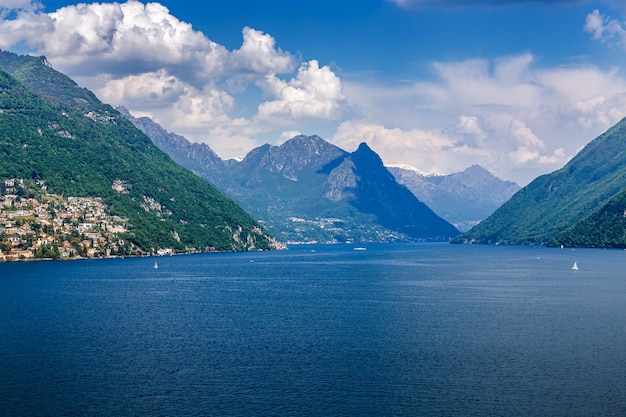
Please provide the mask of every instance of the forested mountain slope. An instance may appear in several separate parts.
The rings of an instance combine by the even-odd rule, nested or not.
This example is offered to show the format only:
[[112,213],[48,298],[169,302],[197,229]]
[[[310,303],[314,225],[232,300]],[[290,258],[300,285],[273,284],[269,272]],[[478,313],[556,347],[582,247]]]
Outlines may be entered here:
[[544,244],[557,235],[590,215],[602,207],[626,186],[626,120],[625,118],[587,145],[568,163],[562,168],[550,174],[540,176],[518,192],[496,212],[456,240],[468,242],[522,244]]
[[177,251],[196,250],[224,250],[267,249],[275,243],[247,213],[213,186],[177,164],[120,114],[109,106],[102,103],[89,91],[80,87],[69,78],[51,68],[44,57],[19,56],[8,52],[0,52],[0,179],[22,178],[44,182],[49,192],[67,196],[101,197],[110,212],[128,218],[131,228],[122,236],[147,253],[166,246]]

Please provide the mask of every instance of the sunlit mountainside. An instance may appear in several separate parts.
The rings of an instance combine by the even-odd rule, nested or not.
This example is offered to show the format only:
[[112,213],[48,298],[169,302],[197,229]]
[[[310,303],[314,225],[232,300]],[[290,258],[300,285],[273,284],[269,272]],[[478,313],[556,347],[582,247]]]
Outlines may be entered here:
[[[118,233],[117,240],[132,243],[132,253],[153,253],[164,247],[177,252],[185,251],[267,249],[276,245],[263,229],[234,202],[208,183],[177,164],[113,108],[100,102],[91,92],[78,86],[69,78],[53,69],[43,57],[20,56],[7,52],[0,52],[0,178],[36,184],[37,192],[28,191],[27,197],[50,194],[68,197],[88,197],[100,199],[108,214],[126,219],[125,230]],[[43,214],[54,219],[55,210]],[[5,227],[2,235],[5,240],[10,237]],[[49,242],[54,246],[62,246],[63,241]],[[31,238],[23,246],[33,245]],[[5,244],[4,251],[14,248]],[[20,187],[9,187],[20,193]]]
[[539,177],[523,188],[491,216],[462,236],[458,241],[486,243],[539,244],[604,247],[626,247],[626,227],[623,218],[626,207],[624,203],[624,191],[626,184],[626,118],[587,145],[569,162],[561,169]]

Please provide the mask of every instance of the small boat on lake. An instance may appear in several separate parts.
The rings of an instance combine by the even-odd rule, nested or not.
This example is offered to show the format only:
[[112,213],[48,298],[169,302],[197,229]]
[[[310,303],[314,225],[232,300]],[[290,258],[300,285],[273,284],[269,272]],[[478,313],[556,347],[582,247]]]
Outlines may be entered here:
[[156,261],[155,262],[153,266],[153,269],[158,269],[158,265]]
[[571,269],[573,270],[577,270],[579,269],[576,262],[575,261]]

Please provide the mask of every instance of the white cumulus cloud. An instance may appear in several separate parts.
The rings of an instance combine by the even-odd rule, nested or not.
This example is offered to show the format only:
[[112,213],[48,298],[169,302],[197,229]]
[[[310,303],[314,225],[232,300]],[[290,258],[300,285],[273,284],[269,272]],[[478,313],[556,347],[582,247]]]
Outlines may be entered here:
[[386,165],[399,164],[409,164],[418,168],[423,171],[433,173],[445,173],[454,171],[470,153],[472,158],[480,158],[482,150],[470,149],[463,145],[459,145],[451,138],[440,132],[415,129],[407,130],[396,128],[389,128],[363,120],[359,121],[349,121],[341,124],[331,141],[344,149],[351,151],[355,150],[361,142],[366,142],[374,151],[378,153]]
[[276,47],[275,40],[272,36],[245,26],[243,30],[243,42],[241,48],[232,52],[231,59],[234,67],[246,72],[250,71],[256,73],[266,73],[270,71],[274,73],[287,73],[292,71],[296,64],[295,58],[290,54]]
[[28,0],[0,0],[0,14],[4,14],[8,13],[12,11],[21,10],[26,10],[31,11],[40,9],[43,7],[41,3],[36,1]]
[[[457,162],[457,171],[476,162],[503,178],[516,180],[523,184],[542,174],[559,168],[583,146],[626,115],[626,81],[619,70],[603,70],[591,65],[540,67],[532,53],[497,58],[492,60],[480,59],[432,63],[434,78],[430,81],[418,81],[391,86],[380,86],[349,80],[343,84],[348,105],[363,115],[360,125],[395,126],[394,135],[378,135],[379,147],[389,160],[383,158],[386,163],[406,163],[426,171],[432,170],[432,161],[409,146],[403,162],[390,152],[397,147],[398,138],[415,142],[414,147],[425,146],[426,138],[446,138],[451,145],[432,147],[438,151],[435,157],[443,170]],[[341,131],[337,138],[345,139],[345,132]]]
[[584,30],[592,34],[592,38],[601,42],[613,44],[623,49],[626,49],[626,30],[620,21],[614,18],[609,17],[602,14],[597,9],[587,15],[584,26]]
[[[54,67],[69,75],[82,85],[93,90],[103,101],[113,104],[122,104],[137,114],[148,114],[168,128],[193,140],[207,142],[224,157],[243,154],[252,145],[259,145],[253,137],[277,129],[275,141],[280,140],[280,132],[298,129],[298,124],[313,120],[336,119],[342,105],[341,81],[328,66],[320,66],[316,60],[300,63],[298,57],[281,49],[271,35],[250,27],[242,28],[242,43],[239,49],[230,50],[208,38],[189,24],[178,19],[164,6],[156,2],[144,3],[136,0],[104,3],[78,3],[46,14],[39,3],[25,0],[0,0],[0,48],[9,49],[14,46],[27,47],[33,54],[45,55]],[[247,91],[261,88],[267,101],[247,107],[258,112],[244,117],[237,110],[237,99],[245,100]]]
[[[45,36],[32,37],[29,33],[24,33],[24,41],[38,53],[44,54],[60,69],[73,74],[90,74],[95,71],[104,72],[117,76],[136,74],[164,69],[189,83],[221,76],[224,72],[224,62],[229,53],[225,48],[211,41],[200,32],[194,31],[191,25],[180,21],[169,13],[167,8],[157,3],[144,4],[138,1],[131,0],[125,3],[98,3],[67,6],[49,14],[37,13],[38,19],[51,22],[45,27]],[[4,32],[4,23],[0,28],[0,33]]]
[[264,120],[280,117],[286,117],[298,119],[307,118],[332,119],[337,117],[343,98],[341,81],[328,66],[320,67],[316,59],[302,64],[299,69],[297,76],[288,81],[284,81],[271,72],[264,79],[258,83],[261,88],[275,99],[259,104],[257,117]]

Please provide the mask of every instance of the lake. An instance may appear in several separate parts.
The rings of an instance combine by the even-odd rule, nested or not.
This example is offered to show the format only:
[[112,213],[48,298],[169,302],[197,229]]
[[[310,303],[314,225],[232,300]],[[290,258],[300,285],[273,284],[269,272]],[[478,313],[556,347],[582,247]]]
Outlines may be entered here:
[[[192,416],[473,416],[478,415],[625,416],[626,408],[626,251],[529,247],[432,244],[366,245],[367,250],[356,251],[350,246],[295,246],[286,251],[79,261],[0,263],[0,414],[10,416]],[[570,269],[575,261],[580,270]]]

